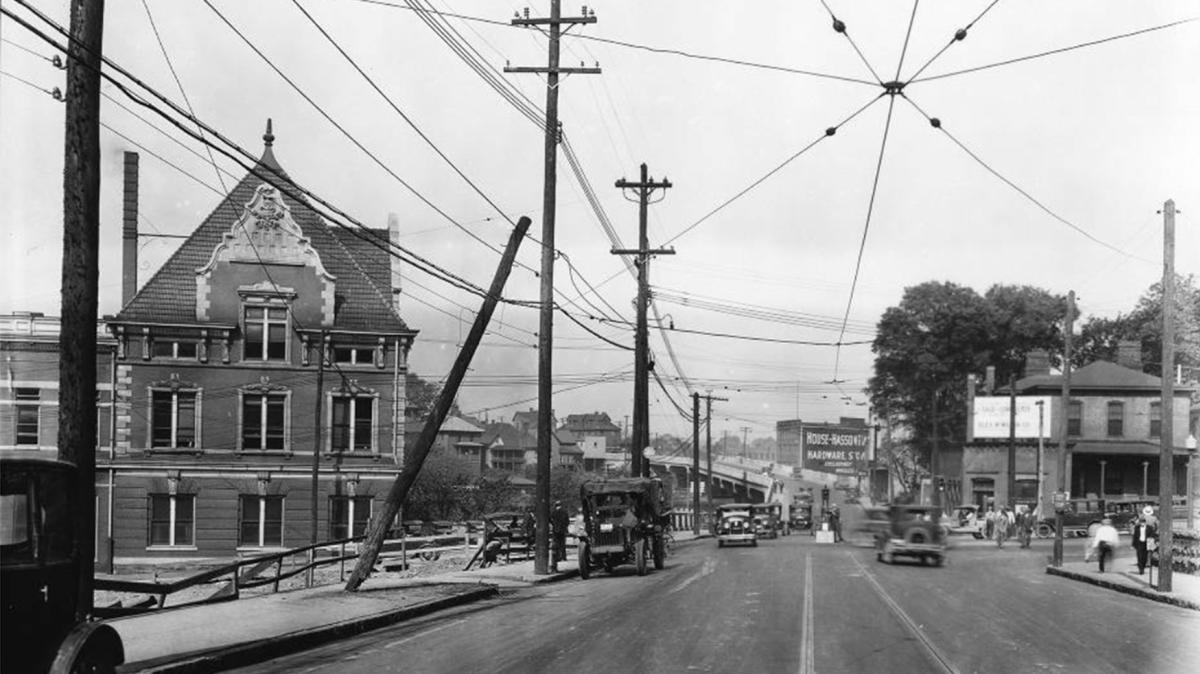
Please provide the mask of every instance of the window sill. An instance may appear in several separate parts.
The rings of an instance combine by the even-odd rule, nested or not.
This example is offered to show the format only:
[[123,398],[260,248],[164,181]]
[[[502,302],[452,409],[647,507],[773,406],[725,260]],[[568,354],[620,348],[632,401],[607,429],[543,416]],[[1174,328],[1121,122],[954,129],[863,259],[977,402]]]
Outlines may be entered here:
[[177,545],[173,546],[169,545],[152,545],[145,548],[149,552],[166,551],[198,551],[198,548],[194,545]]
[[294,452],[289,450],[235,450],[235,456],[264,456],[290,458],[294,455]]
[[240,545],[235,548],[235,552],[240,553],[266,554],[286,552],[289,548],[278,546],[250,546]]
[[204,454],[204,450],[199,448],[184,448],[162,447],[145,448],[145,454],[181,455],[189,455],[198,456]]
[[380,461],[381,454],[371,451],[323,451],[321,454],[324,459],[329,460],[336,458],[343,458],[341,459],[351,458],[370,459],[376,461]]

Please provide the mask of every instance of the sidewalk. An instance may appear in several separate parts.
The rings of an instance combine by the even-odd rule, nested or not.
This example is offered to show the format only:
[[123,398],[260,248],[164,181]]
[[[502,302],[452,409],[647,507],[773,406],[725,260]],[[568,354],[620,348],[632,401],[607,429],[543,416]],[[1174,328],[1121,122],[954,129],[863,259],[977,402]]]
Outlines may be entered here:
[[[232,601],[157,611],[107,621],[119,634],[124,644],[126,664],[117,671],[166,673],[211,671],[243,666],[449,608],[496,596],[502,588],[520,587],[572,578],[578,575],[577,561],[573,558],[559,565],[558,573],[535,575],[533,560],[494,565],[487,568],[400,579],[373,575],[354,593],[345,592],[341,584],[250,597]],[[693,539],[690,532],[675,534],[676,544]]]
[[[1088,583],[1109,589],[1181,607],[1200,611],[1200,577],[1178,572],[1172,573],[1172,592],[1161,592],[1150,585],[1150,568],[1145,575],[1138,575],[1135,563],[1128,559],[1116,559],[1112,569],[1100,574],[1097,562],[1066,562],[1060,567],[1046,566],[1046,573]],[[1153,579],[1156,586],[1159,580],[1158,568],[1153,568]]]

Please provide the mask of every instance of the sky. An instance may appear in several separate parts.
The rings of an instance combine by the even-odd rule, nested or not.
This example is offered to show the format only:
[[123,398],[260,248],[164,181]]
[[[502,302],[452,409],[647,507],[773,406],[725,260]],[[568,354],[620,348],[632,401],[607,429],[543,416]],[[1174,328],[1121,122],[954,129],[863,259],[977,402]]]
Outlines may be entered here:
[[[1126,313],[1162,274],[1164,201],[1176,201],[1176,271],[1200,273],[1200,174],[1199,9],[1193,1],[810,1],[730,3],[660,0],[591,3],[597,22],[572,27],[562,42],[562,66],[599,65],[602,73],[567,75],[559,85],[559,119],[590,190],[625,248],[637,247],[638,206],[614,182],[635,179],[643,162],[653,179],[671,181],[649,208],[649,246],[676,250],[651,261],[651,347],[662,385],[651,382],[651,433],[690,437],[691,392],[714,394],[713,436],[772,437],[779,420],[832,421],[865,414],[874,325],[910,285],[945,280],[984,292],[994,284],[1028,284],[1062,295],[1073,289],[1084,317]],[[108,0],[105,18],[105,56],[257,157],[268,117],[273,120],[274,154],[291,177],[369,227],[384,228],[390,212],[399,218],[404,246],[483,287],[489,284],[514,220],[527,214],[534,222],[503,295],[514,300],[538,300],[544,166],[544,130],[499,94],[451,48],[469,51],[538,116],[547,100],[543,75],[503,73],[504,66],[546,66],[548,37],[508,22],[517,11],[546,17],[549,1],[428,0],[444,38],[401,0]],[[48,45],[7,16],[0,19],[0,311],[59,313],[64,105],[47,93],[66,84]],[[620,424],[632,416],[634,281],[561,149],[558,155],[555,283],[559,301],[589,332],[557,314],[554,329],[555,415],[606,411]],[[121,152],[141,153],[139,225],[143,233],[188,235],[246,171],[192,139],[107,83],[103,90],[100,315],[120,311]],[[472,364],[458,401],[465,412],[502,420],[536,405],[538,310],[504,303]],[[412,371],[435,382],[447,374],[480,300],[410,267],[405,272],[401,315],[419,334],[409,358]],[[139,281],[148,280],[180,240],[146,237],[140,242]],[[25,0],[63,26],[68,24],[68,1]],[[45,28],[17,1],[2,7]],[[386,98],[320,33],[327,32]],[[905,82],[901,96],[889,96],[880,82]],[[580,6],[564,3],[563,15],[579,16]],[[833,30],[832,12],[847,28]]]

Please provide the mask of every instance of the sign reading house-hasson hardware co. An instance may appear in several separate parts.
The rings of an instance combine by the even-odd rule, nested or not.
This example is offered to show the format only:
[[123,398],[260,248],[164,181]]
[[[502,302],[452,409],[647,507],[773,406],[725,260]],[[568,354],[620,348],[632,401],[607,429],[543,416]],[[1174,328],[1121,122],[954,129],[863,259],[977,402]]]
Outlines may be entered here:
[[831,473],[852,475],[866,465],[868,441],[868,429],[832,428],[820,428],[818,429],[804,429],[802,435],[803,468],[810,470]]

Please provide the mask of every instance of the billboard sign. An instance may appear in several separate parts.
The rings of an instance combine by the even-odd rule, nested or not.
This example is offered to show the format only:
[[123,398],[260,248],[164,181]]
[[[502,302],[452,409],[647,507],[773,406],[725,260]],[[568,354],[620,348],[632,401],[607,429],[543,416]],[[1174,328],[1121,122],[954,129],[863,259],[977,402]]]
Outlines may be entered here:
[[[973,436],[978,439],[1006,439],[1010,437],[1009,427],[1010,419],[1010,396],[979,396],[974,399],[973,413]],[[1051,396],[1018,396],[1015,400],[1016,413],[1015,438],[1038,438],[1039,416],[1038,400],[1043,402],[1042,437],[1049,438],[1053,426],[1052,417]]]
[[854,475],[867,465],[867,453],[869,438],[868,428],[829,427],[803,428],[802,433],[802,446],[803,468],[810,470],[835,474]]

